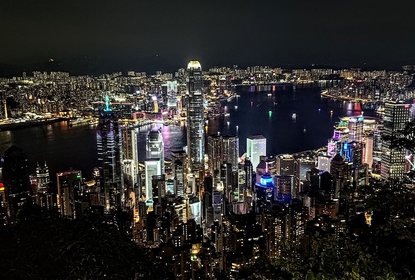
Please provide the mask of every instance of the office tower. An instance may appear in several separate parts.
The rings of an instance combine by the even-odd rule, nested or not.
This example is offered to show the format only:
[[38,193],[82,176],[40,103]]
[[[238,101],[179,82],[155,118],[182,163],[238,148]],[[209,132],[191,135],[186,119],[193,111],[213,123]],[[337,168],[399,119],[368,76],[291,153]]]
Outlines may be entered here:
[[224,163],[228,163],[232,165],[232,170],[235,171],[238,169],[239,145],[239,138],[236,136],[226,136],[212,135],[208,136],[207,143],[208,162],[209,170],[213,175],[216,170],[220,170],[220,166]]
[[266,157],[266,161],[265,159],[266,165],[266,169],[269,174],[273,176],[277,175],[277,162],[276,160],[277,158],[273,156],[269,156],[271,157]]
[[152,130],[148,133],[146,141],[146,159],[158,159],[160,162],[162,173],[164,173],[164,145],[162,135],[159,130]]
[[291,204],[292,199],[296,197],[299,194],[295,191],[294,184],[294,176],[290,175],[278,175],[274,177],[276,195],[274,195],[275,200],[281,203],[286,204]]
[[350,141],[361,142],[363,141],[363,132],[364,120],[363,116],[359,116],[357,117],[350,117],[348,121],[348,125],[350,138]]
[[176,108],[177,104],[177,97],[178,85],[177,81],[167,81],[165,85],[166,87],[167,100],[167,104],[168,108]]
[[296,161],[296,175],[300,181],[306,181],[306,176],[307,172],[316,167],[316,163],[315,160],[307,157],[302,157],[304,158],[298,158]]
[[103,194],[104,202],[104,208],[107,212],[115,208],[121,207],[125,199],[125,195],[123,192],[123,183],[121,163],[121,145],[122,147],[121,131],[116,114],[111,110],[108,97],[107,95],[105,109],[101,112],[96,134],[98,158],[100,174],[100,187]]
[[252,192],[254,191],[253,176],[253,170],[251,161],[249,159],[245,159],[244,164],[244,168],[246,176],[246,186],[247,190],[251,191]]
[[57,203],[58,209],[62,216],[69,218],[78,218],[81,214],[82,185],[82,176],[81,171],[68,171],[66,172],[61,172],[56,174],[57,178]]
[[366,135],[364,139],[363,154],[363,163],[368,165],[368,166],[370,170],[372,169],[373,161],[374,142],[374,138],[373,134],[368,134],[370,135]]
[[139,163],[138,156],[138,130],[130,128],[126,126],[122,128],[122,164],[124,184],[132,189],[137,184],[138,180],[138,167]]
[[9,219],[12,223],[16,221],[16,217],[18,213],[22,208],[24,204],[30,196],[30,187],[29,172],[28,159],[25,153],[20,148],[13,146],[5,151],[4,156],[4,164],[2,170],[4,182],[5,192],[7,199],[7,212]]
[[48,167],[46,163],[43,166],[38,165],[37,163],[36,172],[36,181],[37,187],[36,192],[36,196],[35,200],[38,205],[49,209],[53,206],[53,202],[49,193],[50,176]]
[[147,134],[146,145],[146,149],[145,172],[145,186],[146,200],[147,204],[153,204],[153,197],[152,182],[153,176],[162,175],[164,172],[164,145],[161,133],[157,130],[152,130]]
[[277,165],[277,175],[286,176],[294,175],[295,171],[295,160],[293,156],[288,154],[284,155],[281,155],[277,156],[277,161],[276,159]]
[[238,179],[237,182],[237,189],[234,190],[234,197],[238,199],[236,200],[239,202],[243,202],[244,200],[245,192],[247,184],[246,179],[246,173],[244,169],[243,168],[239,168],[237,172]]
[[252,164],[254,171],[258,165],[260,161],[260,156],[266,156],[266,139],[265,137],[261,135],[256,135],[258,136],[252,136],[247,138],[247,156],[250,160]]
[[239,138],[236,136],[222,136],[222,145],[223,163],[228,163],[232,165],[232,170],[234,171],[238,170],[239,147]]
[[203,78],[201,66],[198,61],[190,61],[187,67],[188,77],[187,89],[188,91],[187,114],[187,143],[189,166],[190,172],[197,174],[204,170],[204,117],[204,108],[203,85]]
[[[382,179],[395,179],[402,178],[405,172],[405,150],[398,148],[391,148],[391,142],[383,139],[382,145],[381,168],[381,175]],[[410,120],[409,110],[410,106],[409,104],[396,103],[386,102],[385,105],[384,118],[383,116],[384,125],[383,136],[393,136],[398,131],[404,128],[406,123]]]
[[163,175],[156,175],[152,176],[152,192],[153,206],[161,206],[161,201],[164,196],[165,198],[166,190],[166,181],[164,173]]
[[208,164],[208,168],[211,174],[214,174],[215,171],[220,169],[222,162],[222,141],[221,136],[217,135],[209,135],[207,138],[207,144]]
[[340,197],[340,193],[344,188],[345,184],[349,183],[348,182],[348,166],[341,155],[339,154],[338,154],[332,159],[330,167],[330,173],[333,177],[334,187],[334,198],[338,198]]
[[150,206],[153,202],[153,197],[152,182],[153,176],[162,175],[161,162],[159,159],[147,159],[145,162],[145,187],[146,203]]
[[327,155],[333,158],[337,153],[339,153],[342,148],[342,144],[345,142],[350,142],[350,131],[348,127],[347,128],[348,122],[344,119],[342,119],[338,126],[337,125],[335,129],[332,137],[328,142]]
[[133,160],[136,166],[137,165],[138,167],[138,129],[125,126],[125,127],[122,128],[122,158],[125,159]]
[[38,191],[47,191],[48,189],[48,184],[50,183],[50,179],[49,170],[47,165],[45,161],[45,164],[42,166],[41,167],[38,163],[36,169],[36,175]]
[[318,158],[318,162],[317,166],[318,170],[323,171],[330,172],[330,165],[331,157],[329,156],[319,155]]
[[186,158],[186,154],[182,151],[171,152],[171,156],[173,164],[173,172],[175,183],[175,193],[177,197],[182,197],[182,199],[185,195],[184,179],[185,177],[184,169]]

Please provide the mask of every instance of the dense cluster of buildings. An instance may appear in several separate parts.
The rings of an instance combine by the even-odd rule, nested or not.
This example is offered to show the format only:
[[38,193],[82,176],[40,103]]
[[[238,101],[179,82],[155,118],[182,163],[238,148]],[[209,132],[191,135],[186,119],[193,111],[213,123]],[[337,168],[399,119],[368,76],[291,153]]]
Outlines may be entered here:
[[[411,119],[410,104],[399,102],[384,102],[383,121],[359,116],[341,118],[326,146],[318,150],[289,155],[267,155],[267,139],[259,134],[241,140],[237,135],[205,135],[205,122],[209,109],[209,103],[226,94],[225,89],[233,79],[241,79],[241,83],[251,80],[257,83],[293,80],[306,82],[322,79],[344,85],[344,80],[367,77],[368,73],[357,71],[285,71],[277,69],[255,67],[242,70],[235,68],[210,68],[210,87],[205,87],[205,76],[199,61],[190,61],[186,70],[180,70],[174,75],[158,73],[151,77],[138,73],[105,75],[98,78],[82,77],[75,78],[63,73],[35,73],[34,77],[15,79],[14,96],[18,104],[13,108],[5,98],[6,110],[9,116],[32,111],[58,113],[68,108],[70,114],[99,112],[96,133],[98,166],[90,180],[85,180],[81,171],[72,170],[56,173],[56,190],[51,185],[49,170],[46,164],[38,164],[35,174],[30,174],[27,157],[20,149],[13,147],[5,152],[1,170],[0,196],[2,223],[15,223],[19,211],[27,200],[49,209],[58,211],[64,218],[77,219],[92,213],[102,216],[108,223],[115,224],[141,246],[151,249],[179,279],[208,278],[220,274],[236,278],[240,269],[255,262],[259,255],[264,254],[271,260],[285,259],[294,250],[300,251],[306,256],[312,256],[316,249],[315,235],[332,235],[341,247],[342,236],[347,231],[346,222],[361,209],[361,201],[353,200],[353,191],[359,187],[368,186],[372,180],[401,178],[413,167],[413,157],[406,150],[392,148],[390,142],[382,139],[380,135],[394,135]],[[179,116],[187,128],[187,147],[165,155],[163,136],[156,127],[148,132],[144,151],[138,151],[138,130],[134,122],[124,120],[145,117],[153,121],[159,116]],[[130,219],[123,221],[115,219],[117,210],[130,214]],[[405,80],[405,76],[380,72],[375,77],[392,77]],[[117,88],[129,92],[124,96],[112,96]],[[246,141],[247,150],[240,154],[239,141]],[[139,161],[139,153],[145,153],[145,161]],[[109,93],[101,103],[103,90]],[[49,86],[56,90],[56,94],[46,90]],[[155,85],[162,86],[162,91],[155,91]],[[89,93],[78,98],[76,92]],[[74,94],[65,98],[68,89]]]

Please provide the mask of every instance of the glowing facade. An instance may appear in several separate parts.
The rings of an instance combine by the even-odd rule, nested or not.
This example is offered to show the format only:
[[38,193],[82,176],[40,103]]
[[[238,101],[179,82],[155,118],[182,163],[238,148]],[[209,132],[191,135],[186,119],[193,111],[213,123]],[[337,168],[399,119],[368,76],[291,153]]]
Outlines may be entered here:
[[247,156],[250,160],[252,163],[253,168],[255,171],[260,161],[260,156],[266,156],[266,139],[265,137],[261,135],[256,135],[258,136],[252,136],[247,138]]
[[[403,149],[393,148],[392,149],[390,141],[383,140],[382,145],[381,168],[381,175],[382,179],[390,179],[402,178],[405,172],[405,152]],[[410,116],[409,112],[410,106],[409,104],[395,103],[390,103],[385,103],[384,126],[383,135],[388,136],[392,136],[398,131],[404,128],[405,124],[410,120]]]
[[146,150],[145,173],[145,188],[146,200],[148,204],[152,204],[153,200],[153,189],[152,184],[153,176],[162,175],[164,172],[164,145],[161,133],[157,130],[153,130],[148,133],[146,144]]
[[239,145],[239,138],[236,136],[219,136],[216,135],[212,136],[208,136],[207,142],[207,146],[208,162],[209,170],[213,175],[216,170],[220,170],[221,165],[224,163],[228,163],[232,165],[232,170],[235,171],[238,169]]
[[123,191],[123,183],[121,161],[121,154],[122,143],[121,130],[116,116],[109,106],[108,96],[106,99],[106,106],[100,116],[99,122],[96,135],[97,143],[97,150],[100,174],[100,185],[103,196],[105,210],[108,211],[112,208],[119,207],[125,200],[125,195]]
[[190,172],[197,174],[198,172],[203,171],[204,157],[204,108],[203,85],[202,67],[198,61],[190,61],[187,68],[188,74],[188,79],[187,88],[188,92],[187,113],[187,145],[189,165]]

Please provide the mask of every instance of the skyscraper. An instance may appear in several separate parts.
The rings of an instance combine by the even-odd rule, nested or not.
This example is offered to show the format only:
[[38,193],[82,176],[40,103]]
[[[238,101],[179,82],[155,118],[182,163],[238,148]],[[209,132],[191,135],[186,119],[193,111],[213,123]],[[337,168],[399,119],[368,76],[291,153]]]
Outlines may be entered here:
[[232,170],[235,171],[238,169],[239,145],[239,138],[236,136],[229,136],[209,135],[207,141],[207,149],[209,170],[213,175],[216,170],[220,170],[221,165],[224,163],[228,163],[232,165]]
[[223,162],[228,163],[232,165],[232,170],[234,171],[238,170],[238,166],[239,148],[239,138],[236,136],[223,136],[222,139],[222,144],[223,150],[222,148],[223,156]]
[[266,156],[266,139],[265,137],[261,135],[256,135],[258,136],[252,136],[247,138],[247,156],[250,160],[252,163],[253,168],[255,171],[260,161],[260,156]]
[[82,184],[82,178],[81,171],[74,171],[70,171],[57,173],[57,203],[59,211],[62,216],[70,218],[77,218],[81,213]]
[[[404,175],[405,169],[405,150],[391,147],[391,142],[383,139],[382,145],[381,168],[381,175],[382,179],[393,179],[400,178]],[[410,120],[409,110],[411,106],[408,104],[385,102],[384,126],[383,135],[386,136],[392,136],[398,131],[404,128],[405,124]]]
[[283,176],[289,176],[294,175],[295,171],[295,160],[293,156],[288,154],[284,154],[286,155],[279,155],[277,158],[277,174]]
[[124,184],[129,187],[133,188],[138,181],[138,167],[139,163],[138,156],[138,138],[137,140],[138,129],[130,128],[126,126],[122,128],[122,160],[123,172]]
[[164,172],[164,145],[162,135],[159,130],[152,130],[148,133],[146,141],[146,159],[159,159],[161,164],[162,172]]
[[161,133],[157,130],[151,130],[148,134],[146,142],[146,150],[145,173],[145,186],[146,200],[148,204],[153,204],[153,195],[152,184],[153,176],[162,175],[164,172],[164,145]]
[[161,175],[162,174],[161,169],[161,164],[160,160],[156,159],[147,159],[145,162],[145,188],[146,202],[149,206],[153,204],[153,191],[152,184],[153,176]]
[[187,66],[188,76],[188,81],[187,85],[188,89],[187,116],[187,146],[190,172],[197,174],[201,171],[203,171],[204,151],[204,109],[203,86],[203,78],[201,64],[197,61],[190,61]]
[[29,172],[28,159],[25,153],[20,148],[13,146],[4,152],[4,165],[2,170],[4,182],[5,191],[7,199],[7,213],[11,222],[14,222],[19,211],[22,207],[29,197],[30,193],[30,187]]
[[44,165],[45,166],[39,166],[41,165],[37,164],[36,171],[36,185],[37,185],[35,197],[35,202],[42,207],[49,208],[51,208],[53,204],[53,200],[51,196],[50,197],[49,189],[50,179],[48,165],[47,167],[46,161]]
[[121,163],[121,148],[122,144],[120,128],[116,114],[111,110],[108,97],[106,97],[106,107],[101,113],[96,133],[98,158],[100,174],[100,184],[101,192],[103,195],[105,211],[108,211],[112,208],[120,207],[125,198],[125,194],[123,192],[123,185]]

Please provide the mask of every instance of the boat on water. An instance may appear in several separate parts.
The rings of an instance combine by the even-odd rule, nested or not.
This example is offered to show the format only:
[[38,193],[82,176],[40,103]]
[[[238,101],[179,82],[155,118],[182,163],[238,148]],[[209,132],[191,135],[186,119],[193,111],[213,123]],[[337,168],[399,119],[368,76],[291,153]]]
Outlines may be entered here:
[[291,117],[292,117],[293,121],[294,120],[297,118],[297,114],[295,113],[293,113]]

